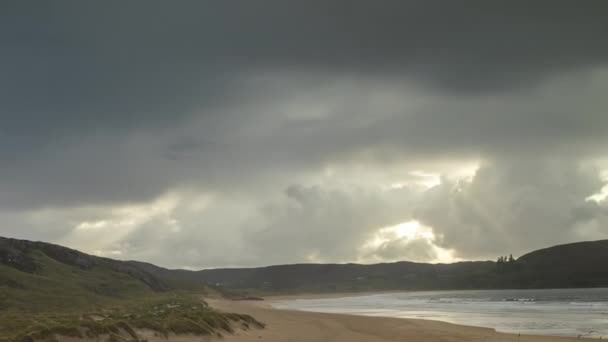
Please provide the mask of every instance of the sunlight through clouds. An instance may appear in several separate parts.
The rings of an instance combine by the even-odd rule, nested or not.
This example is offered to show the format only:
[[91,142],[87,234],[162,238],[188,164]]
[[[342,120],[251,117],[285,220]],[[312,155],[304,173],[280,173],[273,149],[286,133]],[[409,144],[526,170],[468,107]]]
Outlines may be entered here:
[[410,261],[439,262],[443,263],[456,261],[450,250],[435,245],[435,235],[430,227],[423,226],[417,220],[408,221],[392,226],[381,228],[376,231],[371,239],[366,242],[361,248],[362,256],[363,254],[362,262],[381,262],[406,260]]
[[143,225],[155,219],[162,218],[169,230],[175,232],[180,232],[179,222],[171,216],[173,211],[179,205],[179,199],[177,195],[173,194],[167,194],[150,203],[121,206],[107,210],[103,219],[97,219],[85,220],[76,224],[73,230],[60,242],[69,246],[80,246],[81,249],[103,256],[118,256],[124,254],[121,250],[111,247],[117,245],[128,235],[138,229]]

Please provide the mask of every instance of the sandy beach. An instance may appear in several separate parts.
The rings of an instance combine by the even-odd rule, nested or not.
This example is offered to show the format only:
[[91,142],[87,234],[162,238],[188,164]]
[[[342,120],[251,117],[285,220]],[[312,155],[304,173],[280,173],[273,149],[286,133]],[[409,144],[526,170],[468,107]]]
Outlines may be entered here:
[[271,300],[285,299],[281,297],[274,298],[264,301],[248,301],[208,300],[209,304],[220,310],[250,314],[267,325],[265,329],[255,329],[247,331],[239,331],[233,335],[225,335],[221,341],[230,342],[257,341],[280,342],[365,342],[411,341],[422,342],[494,341],[498,342],[515,341],[543,342],[558,341],[576,341],[572,338],[545,336],[533,336],[498,333],[492,329],[457,325],[437,321],[378,317],[371,317],[337,314],[318,313],[276,309],[271,306]]

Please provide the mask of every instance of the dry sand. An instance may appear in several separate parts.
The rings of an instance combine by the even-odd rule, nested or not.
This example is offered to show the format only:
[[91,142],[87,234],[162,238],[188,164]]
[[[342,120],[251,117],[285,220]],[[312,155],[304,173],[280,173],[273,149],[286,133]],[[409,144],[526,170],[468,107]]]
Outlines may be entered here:
[[524,342],[581,341],[575,338],[570,338],[543,336],[520,336],[511,334],[497,333],[493,329],[463,326],[428,320],[357,316],[351,315],[318,313],[277,309],[271,307],[269,301],[248,301],[208,300],[210,305],[224,311],[244,313],[250,314],[267,325],[266,329],[254,329],[246,331],[239,331],[233,335],[227,335],[220,340],[227,342],[261,341],[274,342],[381,342],[394,341],[431,342],[440,341],[445,342],[468,341]]

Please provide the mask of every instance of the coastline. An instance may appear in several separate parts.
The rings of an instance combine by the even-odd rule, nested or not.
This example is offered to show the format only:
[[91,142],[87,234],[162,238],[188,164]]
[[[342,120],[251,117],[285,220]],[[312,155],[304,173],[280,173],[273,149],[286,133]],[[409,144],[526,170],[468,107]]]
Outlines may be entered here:
[[[250,314],[267,325],[266,329],[239,330],[233,335],[226,335],[220,340],[228,342],[241,342],[255,340],[273,342],[322,342],[326,341],[343,342],[378,342],[401,341],[433,342],[437,341],[448,342],[472,341],[503,342],[511,341],[544,342],[563,342],[581,340],[574,337],[523,335],[496,332],[495,329],[452,324],[444,322],[430,320],[381,317],[360,316],[344,314],[322,313],[279,309],[272,307],[272,302],[283,300],[319,298],[338,298],[353,295],[346,293],[326,295],[295,295],[266,297],[266,301],[237,301],[217,299],[208,299],[209,304],[218,310]],[[366,295],[361,292],[357,295]]]
[[410,292],[411,291],[397,290],[392,290],[390,291],[369,291],[347,292],[318,293],[287,294],[283,295],[271,295],[263,297],[265,301],[270,302],[276,302],[284,300],[312,299],[339,298],[352,297],[356,297],[374,295],[389,294]]

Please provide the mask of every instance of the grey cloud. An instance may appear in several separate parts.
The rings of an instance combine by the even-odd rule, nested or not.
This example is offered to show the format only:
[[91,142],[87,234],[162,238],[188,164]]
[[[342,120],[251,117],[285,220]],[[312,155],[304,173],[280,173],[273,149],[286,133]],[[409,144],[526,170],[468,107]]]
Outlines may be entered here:
[[267,1],[261,4],[244,1],[211,4],[189,1],[169,5],[161,1],[129,2],[111,1],[98,4],[84,4],[73,1],[62,1],[34,7],[28,2],[6,3],[4,11],[9,20],[3,21],[21,36],[8,37],[11,43],[34,42],[45,48],[59,47],[63,51],[103,57],[118,66],[133,65],[143,68],[164,65],[177,69],[181,66],[204,63],[213,67],[274,68],[302,68],[351,71],[401,70],[450,86],[500,85],[537,78],[548,72],[604,62],[608,51],[602,41],[607,29],[604,19],[607,9],[604,1],[587,1],[582,5],[574,6],[568,1],[507,2],[467,1],[457,3],[438,1],[385,1],[370,3],[366,1],[311,1],[303,3],[286,3],[282,1]]
[[[245,197],[223,194],[198,195],[182,191],[167,195],[169,199],[165,207],[151,202],[138,209],[121,210],[112,208],[66,209],[28,214],[29,220],[20,215],[3,221],[15,224],[7,234],[29,238],[39,237],[113,257],[144,260],[170,267],[189,267],[248,266],[310,261],[331,262],[363,261],[368,262],[403,260],[432,261],[438,258],[436,246],[452,251],[456,257],[467,259],[493,259],[496,255],[512,253],[516,255],[549,245],[574,241],[607,238],[608,209],[606,201],[594,202],[586,199],[607,184],[599,178],[597,168],[569,159],[514,159],[486,160],[471,180],[443,178],[441,184],[426,190],[422,187],[408,186],[397,189],[382,188],[372,183],[348,184],[291,185],[279,196],[266,192],[251,194]],[[420,238],[412,239],[379,229],[415,219],[434,230],[435,239]],[[107,226],[85,230],[74,228],[84,221],[94,228],[97,222],[108,222]],[[375,245],[368,247],[379,232],[384,240]],[[155,202],[167,202],[162,197]],[[128,226],[134,220],[139,223]]]
[[[466,258],[512,253],[516,255],[545,246],[572,241],[607,238],[608,234],[604,227],[608,221],[608,208],[605,201],[599,203],[587,201],[588,197],[599,191],[606,182],[600,180],[598,169],[568,160],[538,158],[494,161],[489,161],[479,169],[471,181],[454,181],[446,180],[440,185],[427,191],[424,198],[415,210],[414,217],[426,225],[432,226],[441,246],[455,250],[458,256]],[[600,229],[585,230],[590,225]]]
[[249,79],[238,88],[241,94],[240,101],[220,108],[193,108],[192,116],[163,127],[132,128],[122,133],[90,133],[73,141],[55,141],[31,153],[18,148],[10,149],[17,159],[6,162],[0,172],[3,191],[0,195],[0,204],[4,207],[22,208],[45,206],[66,206],[85,203],[119,203],[149,200],[176,186],[196,187],[209,191],[277,191],[293,182],[313,177],[324,167],[351,165],[355,168],[404,163],[423,169],[435,161],[544,155],[580,159],[601,157],[608,133],[608,122],[603,110],[608,104],[604,94],[608,86],[608,75],[600,71],[587,75],[572,75],[522,94],[456,97],[427,92],[405,84],[357,78],[333,79],[328,76],[317,76],[327,81],[320,87],[310,79],[298,81],[298,74],[278,75]]
[[[0,71],[4,76],[0,82],[0,157],[3,194],[0,205],[13,208],[148,200],[181,183],[221,189],[246,175],[272,179],[276,174],[305,173],[321,165],[363,157],[375,159],[424,159],[428,155],[457,158],[496,153],[501,148],[518,151],[553,146],[557,135],[570,146],[586,143],[596,149],[606,136],[604,78],[583,91],[567,84],[547,91],[565,95],[563,101],[538,92],[531,99],[513,89],[561,76],[590,73],[605,62],[606,50],[601,41],[606,30],[604,1],[590,1],[574,9],[565,2],[510,2],[505,5],[472,0],[467,5],[441,2],[310,2],[288,5],[282,1],[258,3],[242,2],[212,4],[186,1],[168,6],[166,2],[107,2],[86,5],[76,1],[61,1],[40,5],[23,0],[2,4]],[[467,91],[468,96],[455,96],[465,89],[487,90],[497,87],[489,96]],[[447,92],[419,88],[429,82]],[[298,110],[305,113],[298,120],[285,115]],[[419,96],[424,103],[409,107]],[[413,98],[401,98],[413,89]],[[323,112],[317,117],[308,115],[316,110]],[[563,76],[568,84],[576,76]],[[574,111],[583,119],[572,119]]]
[[399,223],[408,219],[407,211],[402,210],[415,197],[406,190],[398,190],[388,193],[372,189],[357,189],[357,187],[345,189],[335,189],[292,185],[285,190],[285,198],[275,203],[262,207],[262,217],[257,225],[248,227],[245,236],[255,255],[262,261],[271,260],[275,262],[322,261],[348,261],[356,257],[358,249],[369,239],[378,228]]
[[[515,253],[551,242],[604,236],[605,203],[585,202],[582,198],[602,186],[595,173],[578,170],[579,165],[604,156],[608,137],[606,45],[608,7],[605,1],[568,1],[504,2],[387,1],[227,2],[104,1],[95,4],[61,0],[43,4],[13,0],[0,4],[0,193],[0,216],[9,226],[0,228],[2,234],[62,242],[78,223],[112,217],[117,207],[149,204],[169,193],[202,193],[218,197],[214,214],[177,208],[151,219],[108,247],[131,256],[170,265],[211,266],[297,261],[312,255],[324,260],[341,261],[354,259],[353,249],[380,227],[416,216],[444,236],[437,242],[465,257],[487,257],[490,243]],[[377,189],[387,180],[377,175],[389,170],[407,181],[409,170],[449,173],[450,165],[479,160],[486,162],[471,183],[461,183],[462,193],[454,193],[455,184],[448,180],[419,198],[420,188],[387,193]],[[398,255],[428,257],[419,245],[407,247],[399,240],[376,251],[379,259]],[[223,257],[222,248],[249,253],[249,259]],[[341,186],[323,183],[324,174],[334,172],[333,181],[351,175]],[[167,220],[177,218],[182,231],[169,234]],[[76,244],[85,237],[77,234],[70,243]],[[192,252],[171,256],[171,250]],[[407,254],[406,247],[420,252]],[[223,232],[212,241],[207,237]]]
[[604,1],[586,1],[584,5],[573,7],[569,1],[511,2],[503,4],[481,1],[450,3],[434,1],[384,1],[371,3],[367,1],[315,1],[296,4],[279,1],[256,3],[245,1],[214,4],[189,1],[169,5],[162,1],[107,1],[96,4],[85,4],[75,1],[58,1],[42,5],[26,1],[10,1],[2,5],[2,21],[2,109],[12,127],[2,133],[25,138],[15,143],[42,145],[78,131],[127,129],[145,124],[170,125],[198,105],[211,106],[234,100],[233,91],[245,74],[267,71],[296,71],[343,75],[379,75],[393,79],[412,78],[454,91],[514,87],[536,82],[556,73],[604,65],[608,51],[603,41],[608,29],[604,19],[608,11]]

